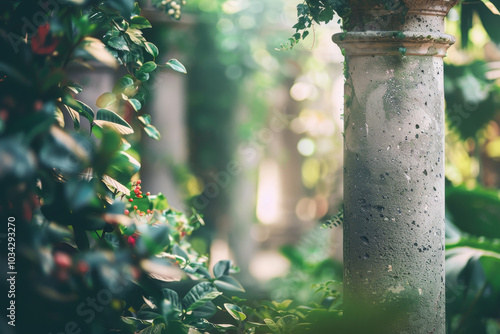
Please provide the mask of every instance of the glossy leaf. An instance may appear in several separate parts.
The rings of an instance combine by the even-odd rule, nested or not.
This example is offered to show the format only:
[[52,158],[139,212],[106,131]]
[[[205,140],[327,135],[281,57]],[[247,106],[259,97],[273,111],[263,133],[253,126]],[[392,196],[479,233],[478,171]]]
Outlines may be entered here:
[[214,283],[218,289],[223,290],[235,292],[245,292],[245,291],[242,285],[234,278],[230,276],[223,276],[214,281]]
[[170,207],[166,198],[162,193],[157,194],[159,195],[154,196],[150,196],[151,201],[153,204],[153,208],[156,210],[163,211],[169,209]]
[[117,68],[118,64],[114,56],[112,55],[101,41],[95,38],[91,37],[86,37],[81,44],[82,49],[92,56],[95,59],[108,66],[113,68]]
[[97,98],[96,105],[100,108],[105,108],[110,105],[116,102],[116,94],[111,92],[106,92],[108,93],[104,93]]
[[265,323],[272,332],[277,332],[279,331],[279,327],[277,325],[272,319],[267,318],[263,320]]
[[148,125],[144,127],[144,130],[149,137],[156,140],[160,140],[161,139],[161,135],[159,131],[152,125]]
[[129,76],[128,75],[123,77],[117,82],[113,88],[113,93],[118,94],[124,93],[127,90],[133,89],[135,88],[134,84],[134,80]]
[[182,63],[181,63],[176,59],[171,59],[164,65],[166,65],[170,67],[174,70],[181,73],[187,73],[186,69]]
[[144,45],[145,48],[147,52],[153,56],[153,57],[157,57],[159,53],[158,49],[153,43],[149,42],[145,42]]
[[74,94],[78,94],[78,93],[82,92],[83,88],[81,85],[75,82],[70,82],[66,87],[71,90]]
[[187,312],[191,311],[197,308],[202,306],[209,301],[213,300],[218,296],[223,294],[217,290],[214,285],[208,282],[202,282],[193,287],[186,295],[183,300],[182,303]]
[[163,330],[166,328],[164,323],[160,323],[160,324],[153,325],[144,329],[139,332],[139,334],[162,334]]
[[229,275],[231,267],[231,261],[229,260],[224,260],[220,261],[215,264],[213,269],[214,275],[217,278],[219,278],[226,275]]
[[175,309],[179,311],[183,310],[182,309],[182,305],[180,302],[179,297],[176,291],[167,288],[163,288],[162,291],[163,298],[164,298],[170,301]]
[[131,21],[131,28],[140,29],[150,28],[152,27],[150,23],[145,17],[139,16],[134,16]]
[[107,175],[103,175],[102,177],[102,181],[113,191],[114,190],[118,191],[126,195],[130,195],[130,189],[118,182],[118,181]]
[[153,71],[157,68],[157,64],[155,62],[151,61],[150,61],[143,64],[138,71],[144,73],[149,73]]
[[500,238],[500,225],[497,218],[500,217],[500,194],[496,191],[478,188],[470,190],[464,187],[446,187],[446,206],[454,224],[463,231],[476,236],[485,236],[491,238]]
[[132,107],[135,111],[137,111],[141,110],[142,106],[140,102],[138,100],[134,99],[128,99],[127,101]]
[[236,305],[227,303],[225,303],[224,306],[225,308],[232,317],[236,320],[240,322],[245,320],[246,318],[246,316],[241,309],[241,308]]
[[113,111],[106,109],[99,109],[97,112],[96,117],[94,121],[95,124],[101,127],[109,127],[115,130],[121,134],[124,135],[130,134],[134,132],[132,128],[126,121]]
[[91,123],[94,119],[94,113],[92,109],[89,106],[82,102],[77,100],[78,101],[76,101],[79,106],[80,107],[76,110]]

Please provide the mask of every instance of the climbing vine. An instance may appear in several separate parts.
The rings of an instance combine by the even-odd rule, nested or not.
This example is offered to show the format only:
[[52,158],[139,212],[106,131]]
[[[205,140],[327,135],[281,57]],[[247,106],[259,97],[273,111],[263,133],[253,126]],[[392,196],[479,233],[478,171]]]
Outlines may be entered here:
[[[293,48],[301,39],[305,39],[310,33],[309,29],[313,28],[315,24],[328,23],[338,17],[337,23],[341,25],[343,31],[348,31],[350,27],[350,20],[353,13],[350,1],[344,0],[306,0],[297,5],[297,22],[293,27],[296,33],[284,44],[282,44],[280,50],[287,50]],[[373,1],[361,0],[360,5],[369,3],[371,7],[383,9],[390,13],[399,12],[402,16],[403,22],[407,12],[406,4],[401,0],[377,0]]]

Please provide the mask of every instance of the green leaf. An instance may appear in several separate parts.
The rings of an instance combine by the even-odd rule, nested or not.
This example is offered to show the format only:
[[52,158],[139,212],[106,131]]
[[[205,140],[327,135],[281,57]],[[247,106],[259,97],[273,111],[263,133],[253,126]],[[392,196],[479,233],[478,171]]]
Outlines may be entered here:
[[141,308],[137,313],[137,317],[142,320],[153,320],[159,318],[161,318],[162,315],[158,313],[158,309],[156,308],[153,309],[149,307],[151,306],[157,306],[152,304],[151,300],[147,299],[146,298],[147,302],[146,302],[148,306],[146,307]]
[[81,92],[82,92],[83,88],[80,84],[74,82],[70,82],[66,87],[72,91],[73,93],[77,94]]
[[146,40],[142,35],[142,31],[135,29],[129,28],[126,32],[126,33],[134,44],[141,46],[144,46],[146,41]]
[[79,107],[77,110],[77,111],[91,123],[94,119],[94,113],[92,109],[89,106],[82,102],[77,100],[78,101],[76,101]]
[[[55,116],[55,118],[57,122],[61,128],[64,128],[65,125],[64,116],[60,108],[58,107],[56,107]],[[4,126],[3,122],[0,118],[0,132],[1,132]]]
[[128,196],[130,195],[130,191],[127,187],[120,183],[118,181],[107,175],[102,175],[102,180],[110,190],[114,191],[115,190],[120,192]]
[[139,6],[138,2],[136,2],[135,1],[134,6],[131,17],[132,18],[136,16],[140,15],[141,11],[141,10]]
[[218,296],[223,294],[217,290],[214,285],[208,282],[201,282],[195,286],[187,293],[182,302],[183,306],[186,310],[188,312],[202,306],[209,301],[213,300]]
[[84,117],[85,117],[91,124],[94,118],[94,113],[90,107],[84,103],[80,101],[76,100],[71,96],[67,94],[62,96],[62,102],[71,109]]
[[207,319],[213,316],[217,311],[217,309],[215,305],[210,300],[203,305],[193,310],[191,315],[188,315],[189,319],[199,320],[200,319]]
[[244,321],[246,318],[246,316],[241,309],[241,308],[236,305],[227,303],[225,303],[224,306],[225,308],[232,317],[239,322]]
[[74,128],[77,130],[80,128],[80,115],[77,111],[70,107],[62,103],[59,103],[58,101],[57,105],[60,110],[64,112],[65,111],[71,118],[72,119]]
[[148,81],[150,77],[149,73],[147,73],[137,72],[136,74],[136,78],[141,81],[143,82]]
[[83,41],[79,46],[85,52],[93,58],[108,66],[113,68],[117,68],[118,64],[116,59],[105,46],[101,41],[95,38],[91,37],[86,37]]
[[128,44],[125,38],[121,35],[119,36],[110,38],[108,42],[107,41],[107,45],[115,49],[122,51],[130,51]]
[[172,251],[172,254],[180,257],[184,259],[184,263],[185,262],[190,259],[189,258],[188,254],[177,244],[174,244]]
[[149,137],[156,140],[160,140],[161,139],[161,135],[159,131],[152,125],[148,125],[144,127],[144,130]]
[[334,12],[332,8],[330,7],[323,9],[319,15],[319,21],[326,23],[327,23],[332,20],[334,16]]
[[121,134],[124,135],[130,134],[134,132],[131,126],[122,118],[117,114],[110,110],[106,109],[98,109],[96,117],[94,121],[95,124],[101,127],[109,127],[115,130]]
[[104,93],[97,98],[96,105],[100,108],[105,108],[110,105],[116,102],[116,94],[111,92],[106,92],[108,93]]
[[[488,65],[483,61],[476,61],[469,64],[457,66],[453,65],[445,65],[445,79],[446,119],[449,126],[457,130],[460,134],[462,139],[466,139],[470,137],[475,137],[481,129],[485,127],[494,117],[499,105],[497,97],[498,95],[498,86],[487,78]],[[500,17],[496,18],[500,21]]]
[[166,288],[164,288],[161,290],[164,298],[165,299],[169,300],[172,304],[173,309],[179,311],[179,312],[182,311],[182,305],[180,302],[179,297],[176,291]]
[[128,99],[128,102],[132,107],[135,111],[139,111],[142,107],[141,103],[136,99]]
[[168,226],[164,225],[146,225],[139,225],[137,229],[141,232],[141,236],[138,240],[137,246],[138,250],[142,253],[147,253],[151,255],[155,255],[160,253],[164,251],[170,244],[170,239],[169,230]]
[[229,260],[221,260],[214,265],[213,272],[215,277],[218,278],[229,275],[229,274],[231,267],[231,261]]
[[446,187],[446,207],[452,218],[452,222],[461,230],[476,236],[484,236],[492,238],[500,238],[500,225],[497,218],[500,217],[500,195],[497,191],[479,188],[479,187],[471,190],[464,187]]
[[153,71],[157,68],[157,64],[156,63],[152,61],[148,61],[142,65],[138,71],[142,73],[149,73]]
[[157,57],[159,53],[158,49],[153,43],[149,42],[145,42],[144,45],[145,48],[148,53],[152,55],[152,56],[156,58]]
[[140,331],[139,334],[162,334],[162,331],[166,328],[164,323],[159,323],[161,324],[156,324],[146,328]]
[[138,117],[139,121],[144,125],[146,126],[150,124],[151,124],[151,116],[149,114],[145,114],[143,115]]
[[181,63],[176,59],[170,59],[165,65],[169,66],[174,70],[181,73],[187,73],[186,69],[182,63]]
[[166,198],[162,193],[158,193],[158,195],[154,196],[150,196],[150,199],[153,204],[153,208],[156,210],[162,211],[166,210],[170,208],[169,204]]
[[[123,184],[127,184],[132,176],[138,172],[141,166],[139,162],[126,152],[121,151],[115,156],[114,156],[106,173],[115,179],[119,182]],[[149,207],[145,208],[141,208],[140,207],[141,211],[146,211]],[[148,201],[146,198],[142,198],[147,202]],[[138,201],[139,199],[134,200]]]
[[481,0],[484,4],[492,13],[496,15],[500,15],[500,13],[496,6],[490,1],[488,0]]
[[151,28],[152,26],[148,20],[144,17],[140,16],[134,16],[131,20],[131,28],[140,29]]
[[121,19],[116,19],[112,20],[116,23],[118,30],[120,30],[122,32],[126,31],[129,27],[129,23],[125,20],[120,18]]
[[163,288],[162,293],[164,298],[162,301],[161,306],[163,317],[168,320],[174,319],[178,319],[182,311],[182,306],[179,299],[177,292],[167,288]]
[[276,324],[272,319],[267,318],[263,320],[265,323],[272,332],[277,332],[279,331],[279,327]]
[[123,77],[114,85],[113,89],[113,93],[118,94],[124,93],[125,90],[128,90],[133,88],[135,89],[134,81],[131,76],[127,75]]
[[230,276],[223,276],[218,279],[214,281],[214,283],[217,287],[218,289],[222,290],[226,290],[236,292],[245,292],[245,291],[243,287],[237,280]]
[[298,317],[294,315],[290,314],[280,318],[277,322],[277,324],[282,330],[282,332],[287,333],[291,333],[292,331],[297,325],[299,321]]

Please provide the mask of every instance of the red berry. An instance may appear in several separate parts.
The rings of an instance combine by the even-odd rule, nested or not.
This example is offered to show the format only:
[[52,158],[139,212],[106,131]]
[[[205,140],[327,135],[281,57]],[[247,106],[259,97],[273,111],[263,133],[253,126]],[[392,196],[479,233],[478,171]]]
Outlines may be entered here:
[[137,184],[141,184],[142,182],[143,181],[139,180],[138,179]]
[[67,268],[71,267],[72,261],[71,257],[66,253],[59,251],[54,254],[54,261],[57,266],[61,268]]
[[136,210],[138,209],[137,205],[134,205],[133,209],[134,207],[134,210]]
[[83,261],[79,261],[78,265],[77,266],[78,271],[82,274],[84,274],[89,271],[89,266],[87,262]]
[[149,192],[147,192],[146,195],[149,196],[152,194]]
[[129,215],[130,211],[129,213],[129,210],[125,209],[124,211],[125,215]]
[[127,238],[127,242],[132,246],[135,247],[136,245],[136,238],[132,237],[134,236],[130,236]]
[[133,202],[133,199],[131,198],[130,197],[128,201],[130,202]]
[[143,198],[143,196],[139,194],[137,197],[139,198]]

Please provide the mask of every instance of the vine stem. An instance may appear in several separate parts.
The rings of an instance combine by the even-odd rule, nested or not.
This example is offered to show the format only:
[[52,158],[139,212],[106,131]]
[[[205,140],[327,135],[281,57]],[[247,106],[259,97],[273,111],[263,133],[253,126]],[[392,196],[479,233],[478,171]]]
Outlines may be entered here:
[[314,48],[315,44],[315,37],[316,39],[315,34],[315,26],[316,25],[312,24],[313,36],[313,42],[310,48],[310,50]]

